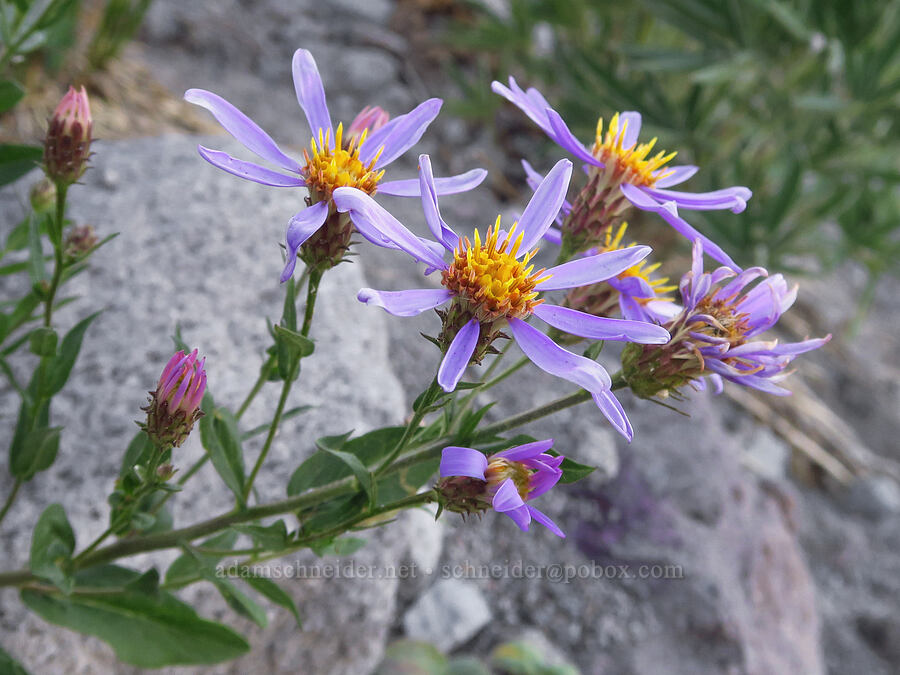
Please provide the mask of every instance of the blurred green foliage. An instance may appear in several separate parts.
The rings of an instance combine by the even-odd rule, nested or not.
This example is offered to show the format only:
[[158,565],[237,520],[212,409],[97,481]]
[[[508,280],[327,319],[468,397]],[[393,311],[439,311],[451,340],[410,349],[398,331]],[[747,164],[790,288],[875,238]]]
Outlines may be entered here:
[[[537,86],[583,141],[592,139],[597,119],[625,109],[643,113],[644,137],[660,136],[659,148],[679,151],[677,162],[698,164],[702,170],[685,188],[695,192],[739,184],[750,186],[755,193],[745,213],[690,212],[690,220],[721,243],[739,262],[791,269],[814,253],[818,271],[852,258],[866,266],[873,284],[883,273],[900,271],[900,57],[900,0],[865,2],[846,0],[640,0],[628,4],[608,0],[511,0],[504,2],[472,2],[475,19],[457,23],[446,40],[470,64],[457,72],[464,100],[455,102],[455,112],[471,117],[490,118],[503,103],[499,96],[484,106],[489,79],[515,75],[523,87]],[[560,152],[548,147],[547,161]]]

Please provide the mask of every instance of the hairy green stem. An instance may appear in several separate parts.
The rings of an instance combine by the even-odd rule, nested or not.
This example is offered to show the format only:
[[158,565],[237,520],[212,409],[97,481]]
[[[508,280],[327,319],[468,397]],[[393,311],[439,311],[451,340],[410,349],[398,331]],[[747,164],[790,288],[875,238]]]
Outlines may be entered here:
[[427,413],[430,405],[434,400],[434,398],[441,390],[436,378],[434,378],[419,400],[420,403],[417,410],[415,410],[400,439],[394,449],[389,453],[375,472],[375,476],[379,476],[384,473],[407,446],[410,440],[418,428],[422,420]]
[[[270,450],[276,434],[295,378],[299,367],[299,358],[285,379],[273,419],[264,444],[249,476],[243,492],[244,501],[248,500],[252,490],[253,484]],[[324,271],[317,269],[310,270],[308,281],[306,303],[301,333],[304,337],[308,337],[312,322],[318,291],[319,284]]]
[[56,215],[50,238],[54,248],[54,271],[45,302],[44,325],[49,328],[52,323],[53,302],[61,280],[64,265],[63,261],[62,234],[64,224],[65,206],[68,186],[60,183],[57,187],[56,200]]
[[17,478],[14,483],[13,487],[4,504],[0,512],[0,523],[1,523],[11,508],[23,483],[22,479]]

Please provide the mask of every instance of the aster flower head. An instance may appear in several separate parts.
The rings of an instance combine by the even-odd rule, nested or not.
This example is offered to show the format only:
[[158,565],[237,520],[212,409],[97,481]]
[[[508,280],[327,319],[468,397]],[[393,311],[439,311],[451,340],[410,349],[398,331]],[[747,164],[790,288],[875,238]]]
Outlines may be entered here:
[[355,223],[380,232],[417,260],[426,263],[430,271],[440,270],[442,287],[391,292],[363,288],[358,295],[360,301],[381,307],[395,316],[412,316],[443,305],[450,305],[440,312],[443,328],[436,341],[444,354],[436,380],[447,393],[455,389],[469,363],[478,363],[502,332],[508,330],[518,345],[534,364],[551,374],[567,379],[591,392],[597,405],[622,434],[630,439],[633,433],[622,408],[611,392],[611,377],[599,363],[561,348],[552,339],[526,322],[532,315],[565,332],[589,339],[631,341],[661,345],[670,339],[666,330],[650,323],[593,316],[580,311],[544,302],[541,293],[591,284],[613,277],[641,261],[650,251],[649,247],[639,246],[581,258],[544,270],[535,270],[531,261],[538,243],[558,213],[571,177],[572,163],[561,159],[538,187],[519,220],[506,231],[501,229],[499,219],[482,238],[476,230],[471,238],[458,236],[441,217],[429,157],[419,156],[422,202],[427,224],[439,246],[453,256],[449,263],[435,247],[414,235],[364,193],[341,188],[333,194],[339,212],[349,212]]
[[147,413],[147,422],[140,425],[157,446],[176,447],[180,446],[190,433],[195,422],[203,416],[200,405],[206,389],[207,377],[204,367],[206,358],[198,360],[198,353],[196,349],[187,355],[182,350],[173,355],[162,372],[155,390],[151,392],[148,406],[143,408]]
[[70,86],[68,91],[60,101],[50,120],[44,144],[44,166],[47,176],[58,185],[68,185],[78,180],[86,169],[89,156],[92,137],[92,118],[88,96],[83,86],[78,90]]
[[691,241],[701,241],[706,252],[716,260],[736,270],[740,269],[721,248],[694,228],[679,215],[678,209],[695,210],[730,210],[737,214],[743,211],[752,194],[748,188],[737,186],[706,193],[691,193],[669,190],[697,173],[698,167],[690,165],[669,166],[676,153],[654,152],[656,139],[643,143],[638,142],[641,126],[641,114],[632,111],[614,115],[605,131],[602,118],[598,121],[597,131],[590,150],[574,136],[559,114],[549,104],[540,92],[533,88],[523,91],[511,76],[508,87],[497,81],[492,83],[492,90],[517,106],[557,144],[583,162],[588,173],[588,184],[579,195],[573,209],[575,216],[567,220],[563,229],[564,245],[576,253],[597,244],[605,229],[616,223],[629,206],[659,214],[674,229]]
[[[392,119],[380,108],[366,106],[345,131],[343,124],[334,125],[327,105],[322,80],[310,51],[299,49],[294,53],[292,65],[294,85],[299,104],[306,116],[312,134],[301,161],[285,154],[265,131],[229,102],[209,91],[192,88],[185,93],[185,100],[207,109],[232,136],[257,156],[275,166],[275,170],[199,145],[200,156],[215,166],[241,178],[274,187],[307,187],[306,207],[290,219],[286,234],[287,258],[281,278],[283,283],[293,275],[298,253],[307,265],[327,268],[341,261],[349,246],[354,229],[351,220],[335,211],[332,195],[336,188],[349,188],[368,195],[379,193],[404,197],[419,196],[417,179],[383,181],[385,169],[418,141],[440,110],[443,101],[434,98],[425,101],[408,113]],[[480,168],[459,175],[436,180],[437,188],[444,194],[463,192],[480,185],[487,173]],[[361,231],[364,237],[381,246],[392,246],[379,235]]]
[[561,463],[565,457],[546,454],[553,444],[552,438],[514,447],[488,457],[478,450],[464,447],[447,447],[443,449],[440,467],[441,479],[436,486],[443,508],[463,514],[481,513],[491,508],[510,517],[522,531],[527,531],[533,519],[561,538],[566,536],[551,519],[528,502],[551,489],[562,476]]
[[832,336],[782,344],[775,340],[763,340],[758,337],[776,324],[781,315],[791,307],[797,297],[797,286],[789,287],[781,273],[771,276],[761,267],[749,268],[738,274],[726,266],[704,273],[702,243],[697,240],[694,244],[692,267],[680,281],[683,310],[666,325],[673,338],[667,345],[649,348],[628,345],[622,353],[623,371],[631,389],[639,396],[677,394],[680,387],[689,383],[700,389],[706,386],[699,379],[708,375],[716,389],[721,390],[723,379],[775,395],[789,395],[790,391],[778,384],[791,373],[786,368],[797,355],[819,348],[829,341]]

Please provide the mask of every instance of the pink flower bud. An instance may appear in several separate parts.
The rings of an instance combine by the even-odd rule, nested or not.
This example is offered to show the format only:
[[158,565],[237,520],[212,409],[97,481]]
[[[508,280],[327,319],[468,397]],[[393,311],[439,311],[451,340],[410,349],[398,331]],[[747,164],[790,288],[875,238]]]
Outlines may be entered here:
[[359,136],[366,130],[371,133],[383,127],[390,119],[390,115],[380,107],[376,106],[372,107],[366,106],[356,117],[351,124],[348,130],[350,138]]
[[205,392],[207,377],[204,369],[205,359],[198,360],[196,349],[187,356],[182,350],[173,355],[163,371],[155,391],[151,392],[149,405],[143,409],[148,413],[147,422],[141,426],[158,446],[180,446],[190,433],[194,424],[203,414],[199,407]]
[[70,87],[66,95],[62,98],[50,120],[44,148],[45,171],[48,177],[58,184],[68,185],[77,180],[83,174],[89,156],[92,130],[92,120],[88,98],[84,86],[79,90]]

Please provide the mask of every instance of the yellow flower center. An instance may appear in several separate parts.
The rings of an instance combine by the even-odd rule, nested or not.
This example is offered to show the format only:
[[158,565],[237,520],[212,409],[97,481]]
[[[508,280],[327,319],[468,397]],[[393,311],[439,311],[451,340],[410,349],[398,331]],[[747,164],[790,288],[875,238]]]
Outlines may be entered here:
[[375,165],[383,148],[379,150],[368,164],[363,163],[359,156],[359,149],[365,140],[369,130],[365,130],[359,135],[353,135],[344,146],[343,125],[339,123],[335,135],[335,149],[330,148],[330,129],[323,134],[320,130],[317,138],[312,139],[310,145],[311,151],[304,150],[305,165],[302,171],[304,179],[310,191],[322,201],[330,199],[335,188],[342,187],[354,187],[371,195],[376,192],[377,185],[384,174],[384,170],[375,170]]
[[652,157],[648,157],[656,142],[657,137],[646,143],[636,143],[628,148],[623,147],[627,125],[627,121],[620,126],[618,112],[612,118],[604,135],[602,117],[598,122],[595,141],[592,151],[593,155],[607,166],[613,164],[622,182],[651,187],[661,178],[670,174],[664,173],[654,177],[654,173],[676,156],[676,152],[666,154],[663,150]]
[[[666,295],[678,289],[676,285],[668,285],[669,277],[652,278],[653,273],[660,267],[661,263],[646,264],[646,259],[620,273],[616,278],[623,279],[630,277],[638,277],[647,282],[655,292],[655,298],[634,298],[643,305],[653,300],[672,301],[672,297]],[[627,228],[627,222],[623,222],[613,236],[611,227],[606,230],[604,246],[598,248],[599,252],[606,252],[618,250],[626,247],[622,245],[623,238]],[[633,242],[627,246],[635,246]]]
[[508,460],[504,458],[495,458],[489,462],[485,475],[489,490],[498,488],[507,479],[512,479],[521,498],[526,500],[531,489],[531,470],[522,463]]
[[543,301],[536,298],[540,293],[534,290],[538,283],[550,278],[542,269],[533,273],[534,265],[528,263],[537,252],[537,248],[530,251],[520,260],[515,259],[525,232],[515,235],[516,226],[515,222],[504,240],[500,242],[500,216],[488,231],[486,240],[482,243],[478,229],[474,233],[474,244],[467,238],[461,239],[454,253],[454,259],[449,268],[442,273],[442,284],[468,303],[469,307],[480,321],[489,322],[503,317],[524,318],[530,315],[535,307]]

